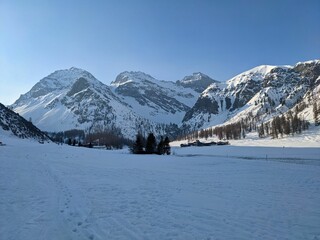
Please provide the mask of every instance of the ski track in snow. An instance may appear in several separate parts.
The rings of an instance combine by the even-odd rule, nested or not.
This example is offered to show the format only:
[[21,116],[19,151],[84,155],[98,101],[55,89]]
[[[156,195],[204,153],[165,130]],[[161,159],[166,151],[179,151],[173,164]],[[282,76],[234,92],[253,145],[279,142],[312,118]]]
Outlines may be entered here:
[[[42,145],[14,141],[0,148],[0,239],[150,239],[320,239],[320,165],[292,164],[286,162],[246,160],[239,158],[256,154],[281,154],[282,148],[211,147],[179,149],[174,149],[175,156],[140,156],[128,154],[124,151],[105,151],[48,144]],[[299,148],[299,152],[315,161],[319,160],[320,148],[307,149]],[[227,151],[230,157],[211,157],[210,154],[221,154]]]

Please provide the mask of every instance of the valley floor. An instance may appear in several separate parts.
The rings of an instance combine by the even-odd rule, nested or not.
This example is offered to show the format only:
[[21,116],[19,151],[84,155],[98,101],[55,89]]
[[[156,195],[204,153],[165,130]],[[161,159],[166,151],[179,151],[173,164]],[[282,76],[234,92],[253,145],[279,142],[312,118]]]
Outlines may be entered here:
[[208,147],[172,148],[173,156],[130,155],[127,150],[115,151],[98,150],[48,144],[41,145],[17,140],[7,141],[7,146],[0,146],[0,239],[61,239],[184,239],[320,239],[320,148],[293,148],[222,146]]

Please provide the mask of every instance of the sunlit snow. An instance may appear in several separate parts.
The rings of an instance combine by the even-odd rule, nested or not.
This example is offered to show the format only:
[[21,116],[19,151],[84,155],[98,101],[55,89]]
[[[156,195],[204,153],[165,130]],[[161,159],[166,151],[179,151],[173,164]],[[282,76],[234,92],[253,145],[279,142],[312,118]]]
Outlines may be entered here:
[[1,135],[6,146],[0,146],[0,239],[7,239],[153,239],[315,239],[319,239],[320,232],[320,148],[254,147],[227,146],[178,148],[172,148],[173,155],[167,156],[129,154],[127,149],[116,151],[99,150],[48,144],[39,144],[25,140],[24,141]]

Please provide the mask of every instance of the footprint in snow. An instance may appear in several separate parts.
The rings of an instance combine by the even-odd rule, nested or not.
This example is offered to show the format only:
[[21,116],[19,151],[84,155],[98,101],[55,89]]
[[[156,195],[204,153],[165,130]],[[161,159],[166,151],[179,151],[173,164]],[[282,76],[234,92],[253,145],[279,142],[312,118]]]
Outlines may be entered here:
[[91,240],[95,239],[94,238],[94,235],[90,235],[88,238]]

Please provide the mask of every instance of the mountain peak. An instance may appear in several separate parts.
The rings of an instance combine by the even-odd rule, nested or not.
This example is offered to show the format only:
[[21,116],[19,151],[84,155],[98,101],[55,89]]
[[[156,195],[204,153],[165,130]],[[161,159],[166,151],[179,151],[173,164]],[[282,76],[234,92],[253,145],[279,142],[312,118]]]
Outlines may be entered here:
[[187,76],[186,76],[180,81],[182,82],[188,83],[187,82],[199,81],[205,78],[210,78],[210,77],[200,72],[196,72],[191,75]]
[[312,60],[301,62],[299,62],[295,64],[295,67],[300,65],[315,64],[320,64],[320,59],[314,59],[316,60]]
[[80,71],[78,72],[82,71],[86,71],[80,68],[74,67],[75,66],[72,67],[66,70],[73,71]]
[[30,97],[33,98],[37,98],[48,94],[57,90],[60,90],[70,88],[74,83],[80,79],[85,79],[89,82],[94,83],[98,81],[92,74],[85,70],[74,67],[70,67],[72,68],[59,70],[55,71],[42,79],[32,87],[30,91],[20,97],[15,103],[17,103],[21,100],[26,99]]
[[215,80],[204,74],[200,72],[196,72],[191,75],[185,76],[182,80],[178,80],[176,83],[181,86],[194,89],[196,91],[200,93],[204,91],[207,87],[213,83],[217,83],[219,82]]
[[40,88],[44,88],[53,90],[56,89],[64,88],[70,86],[78,79],[82,77],[90,79],[95,79],[90,73],[82,69],[81,69],[73,67],[68,69],[58,70],[50,74],[42,79],[34,86],[35,88],[34,90]]
[[258,82],[263,80],[263,78],[275,68],[277,68],[277,66],[265,65],[261,65],[246,71],[234,77],[227,81],[228,86],[232,88],[240,84],[243,84],[249,81],[251,81]]
[[148,74],[145,73],[140,71],[125,71],[121,73],[116,77],[115,81],[111,82],[111,85],[117,87],[124,84],[131,82],[139,82],[146,81],[155,82],[159,81],[157,80]]

